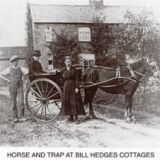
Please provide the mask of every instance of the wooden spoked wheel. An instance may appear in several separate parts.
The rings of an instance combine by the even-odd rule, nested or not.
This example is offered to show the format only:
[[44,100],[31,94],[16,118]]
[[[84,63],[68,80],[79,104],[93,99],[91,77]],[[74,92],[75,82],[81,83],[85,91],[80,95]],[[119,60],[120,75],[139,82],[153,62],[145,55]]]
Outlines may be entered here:
[[45,78],[39,78],[37,79],[32,81],[27,89],[26,93],[25,98],[27,109],[32,117],[36,120],[39,121],[47,122],[52,121],[54,122],[59,116],[61,111],[62,101],[62,92],[59,86],[53,81],[49,79]]

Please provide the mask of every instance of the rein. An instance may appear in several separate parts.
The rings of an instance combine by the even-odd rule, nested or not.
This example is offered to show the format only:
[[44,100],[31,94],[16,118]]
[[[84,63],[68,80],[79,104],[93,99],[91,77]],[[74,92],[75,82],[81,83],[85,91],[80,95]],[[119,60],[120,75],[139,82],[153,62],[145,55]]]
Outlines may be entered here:
[[[113,80],[120,79],[125,79],[129,81],[133,81],[135,84],[137,81],[130,78],[122,77],[115,77],[113,78],[112,78],[108,80],[103,81],[98,83],[89,82],[89,85],[81,85],[80,88],[88,88],[100,85],[104,84]],[[115,85],[101,86],[104,88],[109,88],[121,85],[124,83],[120,83],[122,84]]]
[[[130,68],[126,65],[127,66],[121,66],[123,67],[117,66],[116,68],[103,66],[98,66],[94,65],[96,66],[90,66],[90,68],[98,68],[107,70],[116,71],[118,67],[120,69],[124,69],[128,68],[128,69]],[[83,65],[75,64],[71,66],[82,68],[85,66]],[[145,75],[141,73],[134,70],[133,70],[135,73],[141,76],[145,76]]]
[[[107,70],[116,71],[117,71],[117,67],[119,70],[128,68],[130,70],[128,66],[124,66],[122,67],[118,66],[115,68],[111,67],[99,66],[90,66],[90,68],[98,68]],[[135,73],[141,76],[145,76],[145,75],[137,71],[133,70]],[[79,64],[79,67],[83,67],[85,66],[80,66]]]

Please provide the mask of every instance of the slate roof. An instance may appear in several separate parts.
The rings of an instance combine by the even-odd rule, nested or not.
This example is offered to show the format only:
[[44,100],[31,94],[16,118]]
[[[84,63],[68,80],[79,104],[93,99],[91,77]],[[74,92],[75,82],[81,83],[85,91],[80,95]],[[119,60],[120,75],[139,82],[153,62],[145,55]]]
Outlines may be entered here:
[[32,19],[34,23],[91,23],[94,15],[95,16],[101,14],[106,17],[105,23],[125,23],[124,18],[124,13],[128,10],[132,12],[137,13],[141,11],[142,9],[142,7],[131,7],[111,6],[104,6],[103,8],[95,10],[89,5],[44,5],[34,4],[30,4]]

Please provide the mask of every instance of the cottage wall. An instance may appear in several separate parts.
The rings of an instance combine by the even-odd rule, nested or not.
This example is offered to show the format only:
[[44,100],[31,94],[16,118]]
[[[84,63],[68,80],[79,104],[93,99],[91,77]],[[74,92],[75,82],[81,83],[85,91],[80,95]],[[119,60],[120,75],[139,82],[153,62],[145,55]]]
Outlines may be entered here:
[[[40,50],[42,55],[40,58],[40,60],[42,64],[44,69],[47,69],[48,65],[48,54],[52,53],[48,47],[47,48],[48,42],[46,42],[46,29],[47,27],[51,27],[53,32],[53,41],[54,43],[54,39],[55,33],[56,33],[60,34],[62,30],[66,32],[68,36],[73,37],[78,41],[78,27],[90,27],[90,24],[61,24],[57,23],[57,24],[50,23],[44,24],[46,23],[38,23],[34,24],[33,35],[34,33],[34,49],[36,50]],[[80,46],[82,50],[82,53],[90,53],[91,47],[90,42],[80,42]]]

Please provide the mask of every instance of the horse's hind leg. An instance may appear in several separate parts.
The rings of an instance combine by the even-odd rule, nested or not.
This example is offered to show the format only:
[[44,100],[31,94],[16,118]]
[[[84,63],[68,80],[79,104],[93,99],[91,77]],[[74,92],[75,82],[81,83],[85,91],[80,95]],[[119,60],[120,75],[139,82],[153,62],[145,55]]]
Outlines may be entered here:
[[129,97],[128,101],[129,99],[128,103],[129,101],[128,106],[128,117],[130,122],[132,122],[132,115],[133,117],[132,112],[132,102],[133,98],[131,97]]
[[132,106],[133,97],[134,96],[130,97],[129,102],[128,115],[129,118],[131,122],[135,123],[136,122],[136,118],[133,116],[132,109],[133,109]]
[[128,95],[126,95],[125,98],[125,107],[124,118],[125,122],[130,123],[132,122],[132,117],[131,119],[132,115],[132,97]]
[[129,100],[127,95],[125,95],[125,105],[124,118],[125,121],[128,121],[128,112]]
[[135,122],[136,120],[132,113],[132,107],[133,95],[128,96],[127,94],[125,98],[126,102],[125,111],[124,116],[124,120],[128,123]]

